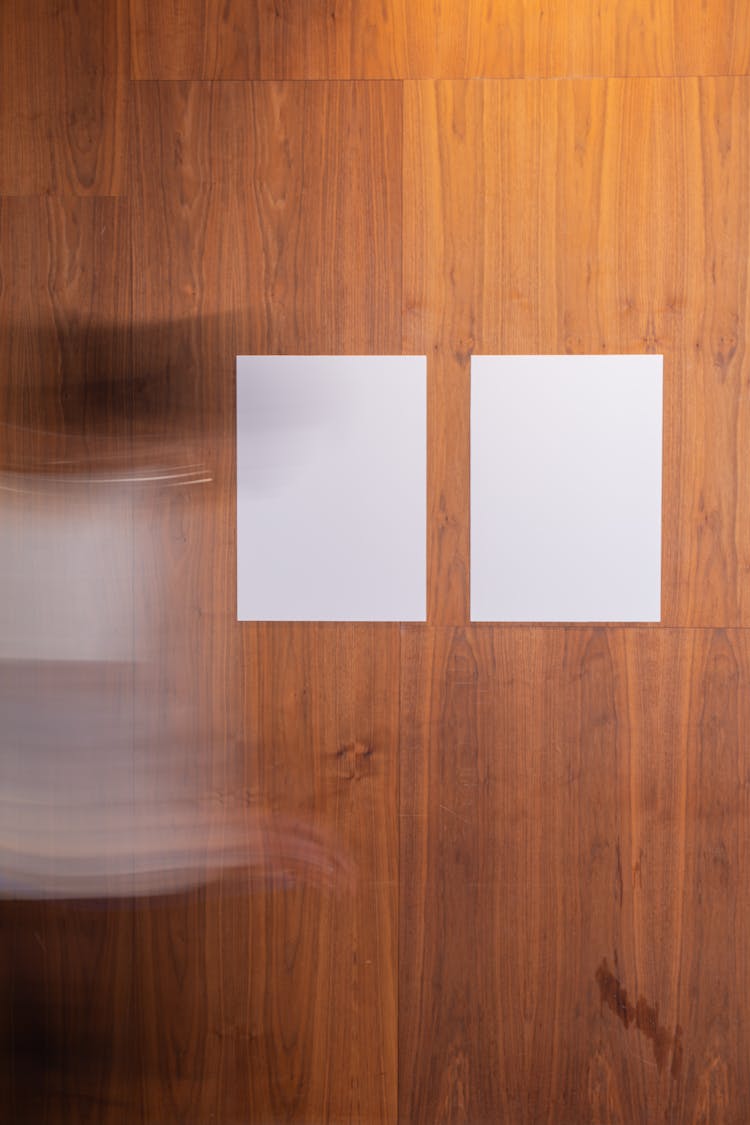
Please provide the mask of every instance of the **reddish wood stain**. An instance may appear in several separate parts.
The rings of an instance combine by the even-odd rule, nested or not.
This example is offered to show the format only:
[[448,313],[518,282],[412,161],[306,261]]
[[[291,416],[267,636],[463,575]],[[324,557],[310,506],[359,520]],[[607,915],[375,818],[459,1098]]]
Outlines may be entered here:
[[673,1079],[678,1079],[681,1070],[683,1050],[681,1037],[682,1031],[678,1024],[673,1035],[668,1029],[658,1022],[658,1006],[652,1006],[641,996],[634,1005],[629,1001],[627,991],[613,974],[605,957],[597,970],[596,979],[600,992],[602,1003],[607,1005],[622,1021],[626,1029],[632,1024],[651,1041],[658,1071],[661,1073],[671,1050],[672,1056],[670,1071]]

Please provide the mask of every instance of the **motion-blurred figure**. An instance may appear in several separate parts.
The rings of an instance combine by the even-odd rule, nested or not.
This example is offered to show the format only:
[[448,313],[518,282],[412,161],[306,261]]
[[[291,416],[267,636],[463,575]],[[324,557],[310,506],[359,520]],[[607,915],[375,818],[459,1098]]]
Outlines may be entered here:
[[97,898],[173,892],[216,877],[221,870],[256,868],[274,881],[305,880],[332,884],[343,869],[335,853],[307,822],[248,804],[239,785],[218,797],[210,784],[212,746],[197,747],[198,762],[190,759],[190,747],[196,748],[193,707],[190,698],[160,697],[158,685],[141,692],[136,687],[158,673],[158,616],[149,624],[147,584],[159,552],[159,499],[165,488],[204,489],[212,479],[205,467],[179,464],[176,456],[155,466],[151,454],[129,448],[128,463],[108,455],[42,463],[35,472],[2,470],[0,479],[0,895],[13,898]]

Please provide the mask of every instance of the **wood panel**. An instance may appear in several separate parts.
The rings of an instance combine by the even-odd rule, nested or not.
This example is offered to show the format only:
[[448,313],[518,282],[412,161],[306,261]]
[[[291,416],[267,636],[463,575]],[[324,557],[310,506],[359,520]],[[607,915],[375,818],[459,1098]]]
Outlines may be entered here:
[[662,353],[665,365],[663,621],[691,625],[746,625],[750,617],[750,541],[745,513],[750,502],[743,457],[750,419],[742,389],[747,359],[742,325],[748,317],[750,228],[743,201],[747,193],[750,86],[746,80],[407,84],[405,96],[404,261],[405,348],[431,357],[430,464],[430,613],[432,622],[462,623],[468,619],[468,450],[469,357],[470,353]]
[[274,3],[215,3],[211,0],[181,0],[162,10],[137,0],[131,4],[131,31],[133,76],[137,79],[333,79],[401,77],[405,69],[404,0],[388,6],[344,0],[334,5],[315,0],[302,6],[291,0]]
[[[81,686],[110,700],[115,746],[124,743],[138,800],[162,804],[162,826],[188,887],[139,901],[0,903],[0,1106],[11,1122],[550,1122],[745,1122],[748,1100],[748,768],[750,565],[747,374],[750,28],[740,0],[577,3],[288,3],[9,0],[0,9],[0,197],[0,242],[0,471],[31,473],[46,483],[103,465],[144,478],[132,497],[132,661],[75,669],[1,665],[0,701],[66,699]],[[469,627],[469,361],[477,352],[661,352],[665,355],[664,628]],[[235,623],[234,358],[238,352],[395,353],[429,355],[429,626]],[[186,815],[188,831],[175,837],[169,817]]]
[[661,0],[648,6],[637,0],[607,0],[594,8],[583,1],[527,4],[520,0],[498,5],[489,0],[466,0],[448,5],[430,0],[355,3],[351,0],[297,4],[293,0],[247,4],[234,0],[180,0],[169,5],[151,5],[145,0],[131,0],[131,24],[134,77],[170,79],[293,79],[637,76],[746,74],[750,65],[750,37],[741,0],[724,0],[709,7],[700,0]]
[[[33,546],[52,520],[62,536],[66,518],[94,521],[102,510],[101,488],[81,489],[81,480],[129,472],[130,401],[129,338],[130,310],[129,213],[122,200],[46,198],[0,199],[0,371],[0,522],[4,533],[28,542],[23,561],[40,597],[62,563],[52,552],[41,556]],[[133,917],[128,903],[102,900],[89,905],[55,902],[0,903],[2,1006],[0,1097],[4,1119],[13,1122],[48,1122],[89,1120],[122,1121],[137,1113],[137,1071],[132,1002]],[[102,780],[96,763],[111,754],[129,754],[132,746],[132,628],[117,638],[117,659],[97,665],[77,651],[86,641],[72,635],[65,661],[54,657],[46,646],[45,628],[27,629],[33,606],[26,603],[19,610],[26,634],[18,635],[19,606],[2,603],[2,659],[0,663],[1,768],[3,801],[19,801],[18,768],[22,761],[36,782],[39,807],[29,803],[25,813],[30,830],[39,833],[78,808],[85,833],[95,785]],[[90,596],[116,605],[124,591],[102,567]],[[7,834],[19,808],[5,805],[2,818],[4,857],[9,846]],[[51,776],[57,778],[57,806],[44,814]],[[128,504],[123,507],[123,541],[133,547]],[[57,861],[61,878],[69,874],[62,850],[47,857]],[[84,765],[82,791],[72,785]],[[104,808],[118,798],[104,789]]]
[[250,903],[253,950],[250,960],[249,1020],[254,1033],[250,1046],[249,1095],[253,1120],[277,1120],[387,1122],[396,1120],[397,786],[399,628],[395,626],[268,625],[248,630],[244,647],[247,785],[272,810],[275,845],[298,872],[296,879],[264,896],[255,894]]
[[400,1107],[403,1121],[594,1122],[742,1120],[748,1079],[742,992],[750,910],[745,888],[748,835],[745,805],[748,650],[746,634],[708,631],[498,628],[416,630],[405,626],[402,641],[401,873],[400,938]]
[[407,20],[408,76],[416,78],[462,78],[693,75],[747,74],[750,46],[740,4],[730,0],[708,9],[698,0],[676,5],[670,0],[660,0],[648,6],[636,0],[607,0],[594,8],[584,0],[525,3],[519,0],[498,5],[489,0],[466,0],[448,7],[433,0],[418,0],[409,7]]
[[2,1016],[0,1023],[0,1093],[5,1121],[20,1125],[89,1121],[124,1122],[139,1118],[138,1087],[138,1055],[132,1007],[132,910],[129,902],[122,900],[90,903],[18,902],[0,904],[0,941],[3,951],[0,985]]
[[0,100],[0,195],[28,195],[53,191],[84,195],[114,195],[123,194],[127,155],[127,82],[129,63],[127,0],[66,0],[61,4],[51,0],[7,0],[0,10],[0,70],[3,96]]
[[22,472],[50,472],[56,461],[66,464],[66,470],[93,468],[101,457],[128,455],[131,426],[129,212],[126,202],[110,199],[67,199],[51,197],[0,199],[0,313],[3,322],[0,416],[3,425],[2,468]]
[[[392,1120],[395,1094],[395,800],[399,630],[317,631],[311,626],[240,626],[235,622],[234,361],[243,352],[398,352],[400,344],[401,92],[397,84],[194,85],[142,84],[135,94],[133,140],[135,425],[137,434],[180,465],[197,466],[206,484],[155,493],[151,524],[136,557],[149,595],[139,622],[138,645],[153,643],[148,680],[139,687],[138,710],[152,724],[144,748],[170,743],[198,802],[208,791],[214,838],[227,840],[240,824],[252,877],[248,896],[229,871],[216,889],[190,892],[139,913],[136,934],[141,966],[138,995],[146,1120],[173,1120],[192,1114],[224,1120]],[[143,757],[140,777],[148,784],[149,762]],[[207,844],[204,869],[217,857]]]

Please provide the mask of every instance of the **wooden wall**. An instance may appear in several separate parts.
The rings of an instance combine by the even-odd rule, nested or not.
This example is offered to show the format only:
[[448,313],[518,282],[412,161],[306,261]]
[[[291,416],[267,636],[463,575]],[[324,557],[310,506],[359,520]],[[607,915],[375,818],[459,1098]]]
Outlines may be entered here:
[[[121,681],[154,746],[187,708],[183,766],[211,790],[217,825],[238,805],[267,823],[292,825],[284,878],[233,874],[181,896],[90,903],[1,904],[3,1122],[424,1123],[594,1125],[745,1123],[750,1117],[750,362],[750,23],[743,0],[506,0],[276,0],[5,0],[0,7],[0,420],[129,450],[205,467],[208,486],[152,492],[148,536],[134,529],[134,653],[156,622],[148,672]],[[469,360],[472,352],[636,352],[665,355],[663,615],[658,627],[469,626]],[[234,356],[238,353],[404,353],[429,357],[428,625],[238,625],[234,618]]]

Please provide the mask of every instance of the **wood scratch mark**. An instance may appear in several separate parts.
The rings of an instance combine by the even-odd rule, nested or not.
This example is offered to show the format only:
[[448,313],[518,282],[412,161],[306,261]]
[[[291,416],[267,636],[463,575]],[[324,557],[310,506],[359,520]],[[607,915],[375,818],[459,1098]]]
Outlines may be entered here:
[[439,808],[443,811],[448,813],[463,823],[469,825],[470,821],[465,817],[460,814],[454,809],[440,802]]

